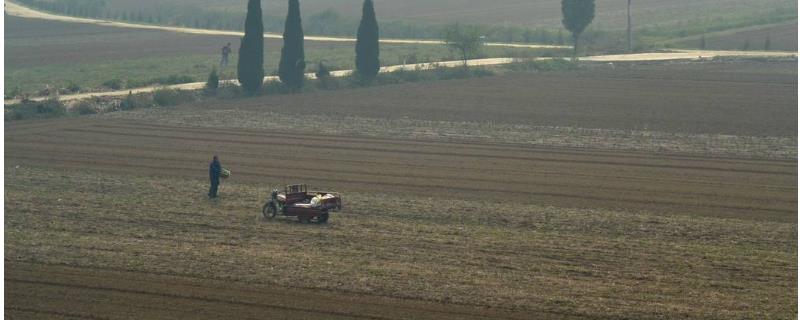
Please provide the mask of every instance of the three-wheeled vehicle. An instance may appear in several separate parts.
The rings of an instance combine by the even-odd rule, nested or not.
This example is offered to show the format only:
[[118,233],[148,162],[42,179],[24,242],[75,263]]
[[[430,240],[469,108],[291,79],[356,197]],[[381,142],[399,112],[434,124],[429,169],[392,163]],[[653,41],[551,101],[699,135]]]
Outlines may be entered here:
[[337,211],[342,208],[342,200],[340,194],[332,192],[314,191],[308,191],[306,184],[286,185],[283,193],[279,193],[277,189],[273,190],[270,197],[264,205],[262,209],[262,213],[266,219],[272,219],[279,215],[284,216],[296,216],[300,222],[304,222],[315,221],[321,223],[327,222],[330,212]]

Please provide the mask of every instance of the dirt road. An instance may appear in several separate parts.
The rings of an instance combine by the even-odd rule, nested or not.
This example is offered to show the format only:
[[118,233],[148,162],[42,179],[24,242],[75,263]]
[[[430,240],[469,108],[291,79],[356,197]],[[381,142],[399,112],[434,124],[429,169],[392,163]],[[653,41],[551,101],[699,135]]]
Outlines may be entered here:
[[[94,97],[118,97],[127,95],[130,93],[142,93],[151,92],[163,88],[182,90],[196,90],[201,89],[205,86],[205,82],[195,82],[182,84],[163,86],[153,86],[113,91],[82,93],[78,94],[62,95],[58,98],[63,101],[79,100]],[[428,70],[440,67],[456,67],[464,65],[462,60],[456,61],[447,61],[432,63],[425,63],[398,65],[382,67],[379,72],[383,73],[404,70]],[[516,59],[508,58],[490,58],[488,59],[476,59],[467,61],[469,66],[486,66],[512,63]],[[353,70],[338,70],[330,72],[332,77],[343,77],[352,74]],[[279,81],[279,76],[266,76],[263,82]],[[21,99],[8,99],[3,102],[7,105],[19,103]],[[220,84],[231,84],[238,85],[238,80],[221,80]],[[36,101],[42,101],[50,97],[34,97],[29,100]],[[307,73],[306,77],[314,80],[317,76],[313,73]]]
[[[677,60],[695,60],[712,59],[716,57],[797,57],[797,53],[789,52],[753,52],[731,51],[709,51],[679,50],[675,52],[663,53],[645,53],[580,57],[580,61],[597,62],[610,62],[662,61]],[[164,88],[184,90],[195,90],[204,88],[205,81],[167,86],[154,86],[114,91],[85,93],[58,96],[60,100],[65,101],[85,99],[93,97],[115,97],[124,96],[130,93],[141,93],[152,92],[160,88]],[[454,61],[444,61],[438,62],[387,66],[380,69],[380,73],[392,72],[402,70],[428,70],[443,67],[449,68],[462,66],[464,62],[460,60]],[[520,60],[513,58],[489,58],[485,59],[472,59],[467,61],[468,66],[493,66],[513,63]],[[331,72],[332,77],[343,77],[352,74],[353,70],[340,70]],[[20,99],[7,99],[3,103],[7,105],[19,103]],[[268,76],[263,79],[266,82],[279,80],[277,76]],[[221,81],[222,84],[238,84],[237,80]],[[42,101],[49,97],[32,97],[32,101]],[[315,73],[307,73],[306,77],[310,79],[316,79]],[[553,58],[537,58],[537,60],[548,60]]]

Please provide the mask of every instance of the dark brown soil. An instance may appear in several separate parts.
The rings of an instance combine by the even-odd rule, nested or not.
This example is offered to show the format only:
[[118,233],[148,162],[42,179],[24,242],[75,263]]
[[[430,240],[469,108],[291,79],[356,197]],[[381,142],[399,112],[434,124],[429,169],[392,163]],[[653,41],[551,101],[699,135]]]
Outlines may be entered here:
[[[68,119],[11,122],[5,125],[5,172],[17,168],[47,168],[49,174],[32,179],[23,173],[7,181],[6,230],[5,316],[16,319],[331,318],[422,319],[521,318],[648,318],[782,318],[796,308],[796,246],[797,192],[797,159],[769,160],[585,149],[537,148],[522,145],[365,137],[358,134],[330,135],[183,126],[137,120],[80,117]],[[193,110],[237,108],[281,113],[475,121],[631,129],[643,126],[670,131],[784,135],[796,136],[796,70],[785,71],[794,63],[745,64],[737,69],[725,64],[627,67],[562,74],[519,75],[232,100],[180,107]],[[384,194],[395,198],[362,199],[360,207],[329,229],[286,222],[256,224],[263,189],[246,195],[231,192],[238,183],[264,187],[298,182],[351,195]],[[349,260],[347,275],[352,283],[368,273],[387,287],[413,282],[420,287],[409,291],[340,290],[341,285],[306,283],[304,288],[323,286],[327,291],[290,288],[308,278],[285,266],[274,275],[295,277],[285,282],[260,267],[272,262],[302,264],[315,279],[338,280],[331,272],[318,270],[328,249]],[[233,209],[187,198],[190,191],[175,188],[207,178],[207,161],[212,153],[220,153],[224,165],[234,169],[236,182],[225,185]],[[425,299],[433,280],[447,278],[441,289],[465,280],[458,305],[440,296]],[[474,233],[457,222],[505,226],[487,233]],[[585,213],[562,225],[548,224],[576,207]],[[114,175],[113,183],[96,184],[91,174],[72,182],[82,172]],[[539,222],[524,208],[558,208]],[[507,290],[504,300],[480,291],[486,287]],[[568,314],[523,313],[516,310],[574,310]],[[439,199],[473,201],[469,207],[441,204]],[[383,263],[366,270],[354,257]],[[619,219],[591,220],[600,213],[612,211]],[[491,207],[510,210],[504,218],[484,210]],[[402,272],[411,267],[428,277],[410,277]],[[448,210],[435,218],[413,210],[433,211]],[[454,272],[445,276],[430,272],[437,268]],[[418,230],[423,226],[432,228],[428,237]],[[163,209],[167,200],[181,205]]]
[[243,100],[232,104],[228,101],[212,101],[206,104],[212,108],[220,105],[301,114],[316,114],[322,110],[331,115],[452,121],[486,121],[532,125],[662,131],[682,133],[701,133],[770,136],[797,136],[797,62],[719,62],[715,63],[640,64],[620,65],[611,70],[607,67],[573,72],[507,75],[492,77],[386,86],[362,89],[294,95],[281,95]]
[[[330,319],[526,319],[529,314],[501,309],[494,309],[334,292],[259,285],[199,278],[183,277],[126,271],[29,263],[5,262],[6,318],[21,319],[153,319],[272,319],[279,318]],[[558,318],[570,317],[558,314]]]
[[[132,122],[94,119],[56,121],[45,128],[29,128],[26,122],[6,126],[6,163],[11,164],[37,164],[67,168],[88,168],[145,175],[204,176],[204,161],[210,151],[225,155],[225,163],[237,169],[241,179],[252,181],[276,180],[288,183],[299,180],[335,189],[368,191],[378,188],[384,192],[444,196],[455,193],[462,197],[492,200],[510,200],[564,207],[603,208],[626,210],[646,210],[666,213],[784,221],[796,219],[796,161],[720,159],[618,152],[542,149],[514,146],[413,141],[335,136],[322,136],[212,129],[198,129]],[[313,174],[321,167],[325,168],[325,175]]]

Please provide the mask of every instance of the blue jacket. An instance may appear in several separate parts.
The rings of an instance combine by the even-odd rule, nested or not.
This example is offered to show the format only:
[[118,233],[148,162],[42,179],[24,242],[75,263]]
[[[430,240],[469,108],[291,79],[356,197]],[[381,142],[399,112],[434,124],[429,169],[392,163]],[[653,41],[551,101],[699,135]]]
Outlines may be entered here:
[[217,160],[215,160],[210,163],[209,171],[210,179],[213,181],[218,181],[220,177],[222,169],[220,162]]

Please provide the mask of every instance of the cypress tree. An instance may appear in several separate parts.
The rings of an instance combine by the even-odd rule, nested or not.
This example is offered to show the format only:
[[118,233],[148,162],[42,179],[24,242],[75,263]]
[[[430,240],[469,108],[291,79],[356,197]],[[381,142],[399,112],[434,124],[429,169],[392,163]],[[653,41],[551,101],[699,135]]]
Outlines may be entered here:
[[562,11],[563,17],[562,22],[565,28],[572,33],[573,43],[573,59],[577,58],[578,41],[581,34],[592,21],[595,15],[595,0],[562,0]]
[[239,51],[238,70],[238,79],[244,91],[250,94],[258,93],[263,83],[264,74],[263,63],[264,42],[263,37],[263,32],[262,13],[260,0],[249,0],[247,14],[245,22],[245,34],[241,41],[241,45]]
[[359,75],[366,81],[371,81],[377,74],[380,68],[379,55],[380,51],[379,44],[379,29],[376,18],[372,0],[365,0],[363,4],[362,17],[357,33],[356,52],[356,68]]
[[300,13],[299,0],[289,0],[289,7],[287,15],[283,37],[284,44],[281,53],[281,57],[279,65],[279,76],[281,81],[286,85],[291,88],[297,89],[302,87],[304,82],[305,59],[304,52],[304,38]]

